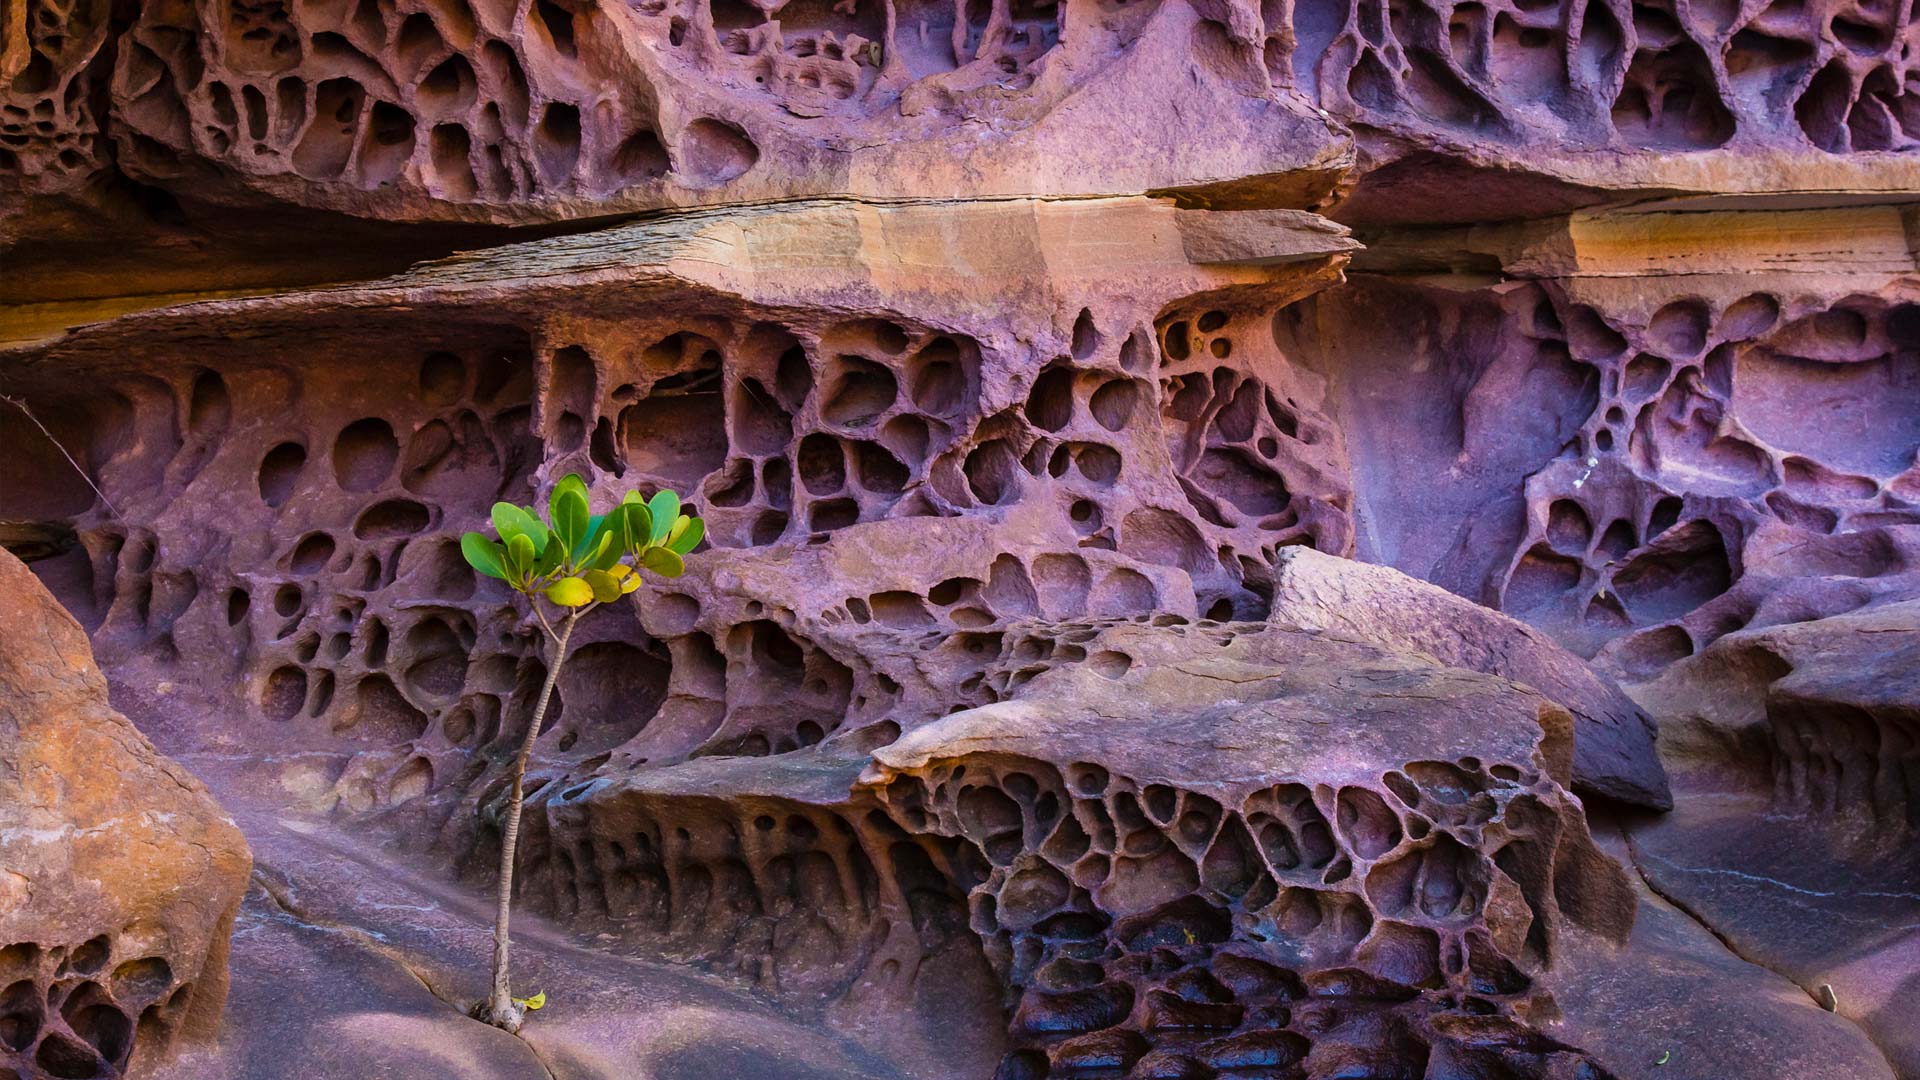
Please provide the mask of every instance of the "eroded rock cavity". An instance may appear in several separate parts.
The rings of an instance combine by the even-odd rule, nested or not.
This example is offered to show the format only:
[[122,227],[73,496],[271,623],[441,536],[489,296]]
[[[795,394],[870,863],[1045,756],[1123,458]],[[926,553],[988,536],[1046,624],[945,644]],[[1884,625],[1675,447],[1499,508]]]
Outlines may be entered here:
[[[993,1059],[1004,1077],[1630,1077],[1888,1077],[1916,1073],[1913,926],[1914,690],[1901,672],[1920,584],[1920,60],[1912,6],[1853,0],[1766,3],[1131,0],[219,0],[0,3],[0,535],[84,627],[120,702],[151,735],[277,812],[328,817],[480,890],[496,865],[509,759],[548,663],[529,608],[460,558],[459,534],[579,472],[598,500],[673,487],[709,525],[688,571],[584,622],[535,749],[520,899],[597,946],[699,965],[856,1044],[877,1074],[934,1078]],[[217,912],[161,940],[129,914],[1,937],[0,1075],[113,1075],[210,1033],[222,935]],[[237,837],[218,838],[203,892],[225,898]]]

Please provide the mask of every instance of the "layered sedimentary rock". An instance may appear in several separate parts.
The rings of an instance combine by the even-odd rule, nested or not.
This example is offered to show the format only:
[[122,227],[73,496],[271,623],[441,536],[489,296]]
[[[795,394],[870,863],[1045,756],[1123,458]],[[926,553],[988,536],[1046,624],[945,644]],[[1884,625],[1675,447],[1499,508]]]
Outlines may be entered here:
[[[940,1075],[939,1060],[1021,1076],[1544,1076],[1857,1077],[1914,1073],[1913,942],[1876,926],[1912,923],[1913,705],[1905,651],[1920,581],[1920,41],[1911,4],[1817,3],[876,0],[275,0],[113,5],[17,0],[0,8],[0,257],[30,270],[0,276],[0,536],[84,623],[124,709],[271,803],[331,816],[480,886],[495,865],[506,772],[547,663],[532,613],[458,553],[496,498],[532,503],[571,471],[601,500],[672,487],[708,522],[687,574],[584,622],[536,749],[521,898],[596,943],[703,966],[851,1038],[902,1075]],[[1692,1042],[1628,1020],[1643,1007]]]
[[1353,637],[1392,651],[1427,656],[1446,664],[1494,674],[1534,687],[1574,713],[1576,734],[1572,763],[1573,786],[1585,793],[1662,809],[1670,807],[1667,779],[1657,756],[1649,751],[1655,725],[1624,693],[1536,629],[1391,570],[1327,556],[1310,548],[1296,547],[1277,553],[1273,620],[1295,627]]
[[[1330,379],[1330,406],[1360,474],[1374,478],[1359,515],[1357,552],[1523,618],[1613,673],[1643,679],[1734,629],[1829,615],[1920,595],[1912,552],[1920,510],[1920,398],[1920,284],[1909,239],[1913,209],[1615,214],[1423,234],[1376,263],[1380,272],[1286,312],[1277,322],[1286,354]],[[1434,271],[1476,265],[1501,266],[1516,279],[1493,285]],[[1449,461],[1439,477],[1418,472],[1414,461]]]
[[[938,824],[894,821],[896,796],[854,792],[868,752],[957,708],[1016,699],[1054,668],[1124,681],[1137,653],[1142,677],[1244,638],[1250,680],[1311,680],[1351,663],[1355,681],[1296,721],[1325,737],[1329,718],[1362,713],[1371,679],[1412,680],[1463,710],[1447,755],[1355,760],[1372,786],[1347,798],[1380,816],[1391,796],[1422,824],[1368,820],[1366,830],[1425,829],[1399,852],[1326,831],[1340,809],[1311,805],[1332,779],[1249,760],[1302,836],[1256,857],[1252,790],[1189,796],[1218,810],[1180,873],[1096,840],[1120,865],[1108,899],[1063,907],[1055,945],[1073,954],[1072,927],[1196,905],[1296,927],[1321,907],[1306,878],[1325,880],[1329,944],[1303,952],[1243,942],[1276,981],[1234,1049],[1195,1051],[1218,1059],[1304,1047],[1277,1010],[1305,977],[1337,1001],[1399,1000],[1375,1022],[1445,1041],[1446,1014],[1482,1012],[1458,1053],[1515,1040],[1544,1062],[1566,1051],[1524,1031],[1527,980],[1561,917],[1551,882],[1558,861],[1595,897],[1619,892],[1618,871],[1585,844],[1568,785],[1583,738],[1598,744],[1585,781],[1625,799],[1665,801],[1648,728],[1601,683],[1556,687],[1575,714],[1500,679],[1579,663],[1538,636],[1490,657],[1448,657],[1495,675],[1440,668],[1439,644],[1334,642],[1269,618],[1284,545],[1350,549],[1352,497],[1340,434],[1319,411],[1320,389],[1258,333],[1260,314],[1328,281],[1351,244],[1338,228],[1290,211],[1190,212],[1146,200],[884,208],[829,202],[755,213],[719,212],[434,266],[366,288],[212,304],[123,321],[21,358],[49,428],[85,453],[112,509],[45,537],[41,562],[130,682],[180,682],[219,706],[198,719],[158,707],[159,722],[201,746],[268,755],[262,777],[313,797],[312,750],[329,751],[321,797],[349,813],[377,808],[438,823],[444,849],[475,870],[489,865],[503,777],[490,749],[512,744],[542,670],[527,614],[459,562],[453,540],[493,502],[575,469],[604,486],[679,486],[702,506],[711,545],[686,576],[589,622],[561,682],[527,839],[529,892],[570,921],[745,973],[776,994],[828,994],[844,1014],[881,1003],[938,1012],[937,969],[974,971],[976,986],[1062,990],[1069,963],[1035,984],[983,912],[986,871]],[[1382,880],[1421,880],[1422,851],[1444,847],[1432,890],[1458,890],[1457,908],[1355,891],[1375,862]],[[402,365],[382,362],[399,326],[431,311],[449,331]],[[154,381],[121,345],[128,332],[193,364],[176,386]],[[1443,841],[1420,800],[1472,796],[1492,789]],[[64,457],[48,455],[19,495],[66,498]],[[228,679],[265,726],[235,730],[217,687]],[[1499,739],[1474,711],[1516,694],[1515,721]],[[956,319],[1008,293],[1026,297],[1019,310]],[[1389,709],[1380,738],[1391,745],[1418,723]],[[1357,844],[1364,867],[1334,873],[1335,844]],[[301,342],[302,360],[260,350],[260,336]],[[1358,620],[1361,603],[1322,596],[1317,610]],[[1256,858],[1301,880],[1259,885]],[[1138,769],[1117,774],[1156,792],[1175,787]],[[1618,904],[1599,920],[1617,937],[1632,915]],[[110,384],[61,394],[76,369]],[[1222,945],[1223,914],[1204,916],[1208,947]],[[1153,1026],[1096,1037],[1135,1047]],[[1092,698],[1066,689],[1057,708],[1084,709]],[[1416,585],[1383,570],[1386,592]],[[1392,795],[1388,772],[1417,777]]]
[[251,857],[239,831],[198,781],[154,749],[127,719],[108,706],[105,682],[92,660],[84,632],[15,557],[0,551],[0,764],[0,1076],[115,1077],[163,1059],[181,1046],[210,1038],[217,1027],[227,993],[227,939],[248,875]]
[[[1544,214],[1590,203],[1614,190],[1910,189],[1917,129],[1906,13],[1898,5],[1843,2],[1699,9],[1656,2],[1388,7],[1372,3],[1004,3],[662,3],[270,2],[149,6],[120,22],[102,4],[14,5],[8,22],[5,174],[23,192],[73,191],[107,171],[206,197],[209,188],[400,220],[577,217],[613,210],[832,193],[901,195],[900,172],[915,173],[918,194],[1057,194],[1189,189],[1200,195],[1303,206],[1327,195],[1353,151],[1341,124],[1353,124],[1373,176],[1349,208],[1356,220],[1433,222]],[[1520,201],[1501,214],[1462,203],[1490,192]]]

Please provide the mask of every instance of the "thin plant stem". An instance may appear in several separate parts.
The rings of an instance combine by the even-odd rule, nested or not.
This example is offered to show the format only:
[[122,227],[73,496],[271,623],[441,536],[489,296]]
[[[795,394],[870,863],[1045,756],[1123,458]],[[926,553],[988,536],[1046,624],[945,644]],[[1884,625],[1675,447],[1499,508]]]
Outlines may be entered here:
[[503,831],[494,939],[492,985],[487,1018],[490,1023],[509,1031],[517,1031],[524,1011],[512,1000],[509,977],[509,926],[516,851],[523,806],[525,773],[563,663],[571,635],[582,609],[572,609],[554,641],[547,673],[526,732],[514,762],[507,816]]
[[529,596],[530,604],[536,617],[546,634],[550,642],[559,640],[555,632],[539,606],[538,599]]

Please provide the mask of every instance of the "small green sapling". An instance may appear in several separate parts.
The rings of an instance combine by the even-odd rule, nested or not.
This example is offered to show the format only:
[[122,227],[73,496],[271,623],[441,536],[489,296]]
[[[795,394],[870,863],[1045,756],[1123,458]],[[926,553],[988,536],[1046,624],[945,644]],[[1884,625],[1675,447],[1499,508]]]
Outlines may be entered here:
[[[464,533],[461,551],[477,572],[503,581],[526,597],[550,645],[546,675],[512,768],[510,793],[503,830],[490,992],[482,1019],[506,1030],[517,1031],[526,1013],[545,1004],[544,992],[523,1000],[511,997],[509,977],[509,922],[516,849],[523,805],[525,772],[578,620],[599,606],[630,596],[637,607],[642,572],[670,578],[684,574],[684,558],[704,537],[703,519],[682,513],[679,495],[664,489],[647,501],[631,490],[607,514],[591,515],[586,483],[571,473],[553,487],[544,523],[535,508],[497,502],[491,511],[498,542],[477,531]],[[558,629],[542,606],[554,606]]]

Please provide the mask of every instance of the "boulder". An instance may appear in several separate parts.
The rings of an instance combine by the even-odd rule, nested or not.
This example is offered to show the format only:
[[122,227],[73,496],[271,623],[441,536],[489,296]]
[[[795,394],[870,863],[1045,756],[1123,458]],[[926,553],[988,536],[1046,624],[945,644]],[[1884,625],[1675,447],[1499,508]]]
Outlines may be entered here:
[[107,684],[93,660],[85,633],[20,561],[0,551],[0,743],[0,1076],[120,1077],[216,1031],[226,998],[228,937],[250,874],[251,856],[239,830],[197,780],[162,754],[108,703]]
[[1489,673],[1534,687],[1575,716],[1572,785],[1578,791],[1661,810],[1673,806],[1667,779],[1654,746],[1654,723],[1613,683],[1538,629],[1387,567],[1332,557],[1308,548],[1292,546],[1277,554],[1271,622],[1353,637],[1395,651],[1420,653],[1447,665]]

